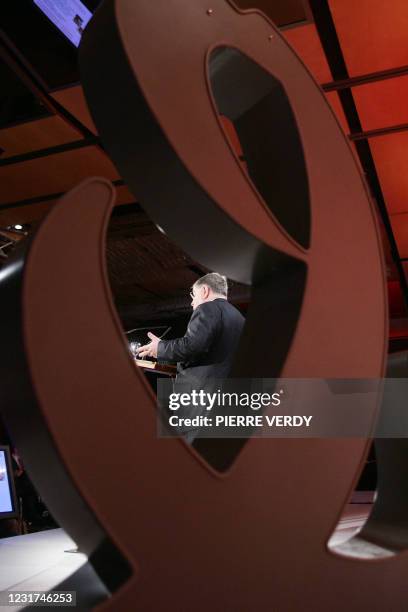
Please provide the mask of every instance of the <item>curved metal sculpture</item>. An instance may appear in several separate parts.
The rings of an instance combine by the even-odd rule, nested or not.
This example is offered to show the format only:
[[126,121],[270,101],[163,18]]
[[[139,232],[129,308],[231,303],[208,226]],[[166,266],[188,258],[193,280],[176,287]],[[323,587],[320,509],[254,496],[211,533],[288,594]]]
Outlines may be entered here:
[[[194,258],[236,280],[253,284],[252,304],[233,374],[241,376],[326,377],[379,377],[383,374],[386,332],[386,306],[381,248],[373,211],[362,177],[345,139],[318,86],[273,25],[260,12],[239,13],[231,3],[182,0],[156,4],[150,0],[109,0],[101,6],[85,33],[81,51],[82,77],[88,101],[106,148],[125,179],[153,219]],[[34,239],[24,267],[9,268],[10,276],[24,274],[21,298],[22,341],[26,352],[27,370],[43,419],[66,469],[92,513],[130,565],[132,574],[103,610],[209,610],[302,609],[310,596],[315,610],[358,608],[382,611],[400,607],[408,598],[404,555],[376,563],[346,560],[330,553],[325,545],[357,478],[367,450],[366,440],[274,440],[250,439],[237,457],[227,456],[228,471],[219,473],[181,440],[155,438],[155,399],[129,358],[109,291],[104,262],[104,231],[112,202],[107,184],[96,179],[76,189],[51,212]],[[261,192],[233,152],[218,115],[208,69],[210,53],[221,45],[239,50],[279,81],[291,105],[303,149],[310,197],[310,244],[297,238],[262,197]],[[58,494],[48,491],[44,496],[62,525],[81,543],[78,519],[63,514]],[[40,485],[42,467],[32,451],[29,461]],[[248,366],[248,350],[259,352],[261,367]],[[281,192],[280,212],[293,203]],[[44,458],[50,457],[48,444],[43,445]],[[107,441],[115,453],[106,455]]]

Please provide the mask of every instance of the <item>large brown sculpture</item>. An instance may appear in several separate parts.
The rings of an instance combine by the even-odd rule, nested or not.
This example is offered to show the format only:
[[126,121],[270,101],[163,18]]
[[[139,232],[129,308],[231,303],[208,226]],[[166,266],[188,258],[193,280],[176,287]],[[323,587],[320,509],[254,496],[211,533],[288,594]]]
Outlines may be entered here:
[[[258,12],[239,13],[230,2],[114,0],[104,3],[85,33],[81,54],[82,77],[88,101],[105,146],[126,181],[153,219],[196,260],[253,287],[252,301],[233,375],[298,377],[373,378],[383,375],[387,318],[381,250],[373,210],[360,172],[340,128],[317,85],[272,24]],[[27,413],[51,433],[41,448],[45,461],[56,448],[61,466],[86,503],[87,516],[94,515],[94,540],[86,542],[80,528],[85,518],[66,514],[58,495],[46,485],[51,477],[35,453],[37,443],[24,440],[26,457],[52,511],[87,552],[106,550],[101,574],[106,581],[106,559],[121,559],[121,571],[111,586],[122,585],[103,610],[279,610],[400,610],[408,599],[406,555],[375,562],[342,558],[327,550],[327,541],[352,490],[367,451],[367,441],[359,439],[273,440],[249,439],[243,448],[201,446],[199,453],[178,439],[157,440],[155,428],[155,398],[129,358],[109,290],[104,263],[104,234],[112,200],[109,185],[96,178],[69,194],[43,223],[22,264],[9,269],[10,278],[24,277],[21,292],[21,338],[34,402]],[[234,122],[246,158],[247,170],[236,155],[218,114]],[[18,437],[22,427],[14,405],[8,415]],[[256,352],[260,359],[248,365],[248,353]],[[246,70],[242,84],[230,76]],[[73,489],[65,505],[78,504]],[[286,168],[293,160],[293,182]],[[273,169],[283,158],[282,174]],[[272,157],[269,182],[267,150]],[[107,532],[104,546],[98,528]],[[252,129],[258,123],[259,144]]]

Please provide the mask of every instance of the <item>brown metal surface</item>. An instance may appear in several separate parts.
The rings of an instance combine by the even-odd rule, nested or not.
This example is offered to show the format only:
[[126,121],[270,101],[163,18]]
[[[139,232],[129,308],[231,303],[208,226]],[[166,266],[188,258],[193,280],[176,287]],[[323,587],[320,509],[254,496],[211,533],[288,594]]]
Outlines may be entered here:
[[[223,0],[153,3],[149,0],[106,2],[86,31],[82,53],[83,82],[98,130],[112,158],[153,219],[196,260],[242,282],[251,282],[254,290],[244,338],[237,358],[236,371],[254,376],[320,377],[377,377],[383,374],[387,317],[381,252],[375,219],[364,183],[345,139],[318,86],[272,24],[257,12],[242,14]],[[41,409],[67,470],[113,542],[133,566],[135,576],[100,609],[117,612],[133,610],[293,610],[403,609],[408,597],[406,554],[375,563],[339,558],[325,547],[365,459],[365,440],[249,440],[229,472],[218,474],[182,441],[156,439],[154,397],[129,357],[109,290],[104,261],[104,234],[108,212],[105,183],[97,180],[83,186],[53,209],[32,245],[24,282],[24,335],[32,381]],[[213,104],[207,72],[208,52],[220,43],[236,47],[280,80],[289,98],[298,126],[307,165],[311,205],[311,247],[303,250],[275,220],[231,150]],[[255,346],[263,367],[249,370],[247,357]],[[74,249],[69,235],[78,237]]]

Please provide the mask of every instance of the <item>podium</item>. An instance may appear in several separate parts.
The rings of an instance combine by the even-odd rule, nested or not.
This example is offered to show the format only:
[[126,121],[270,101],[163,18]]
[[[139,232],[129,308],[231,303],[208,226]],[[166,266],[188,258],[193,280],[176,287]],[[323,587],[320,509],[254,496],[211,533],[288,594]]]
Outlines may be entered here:
[[162,364],[158,362],[143,359],[139,359],[135,358],[134,361],[136,366],[146,370],[155,372],[159,374],[163,374],[171,377],[175,377],[177,373],[177,369],[175,365]]

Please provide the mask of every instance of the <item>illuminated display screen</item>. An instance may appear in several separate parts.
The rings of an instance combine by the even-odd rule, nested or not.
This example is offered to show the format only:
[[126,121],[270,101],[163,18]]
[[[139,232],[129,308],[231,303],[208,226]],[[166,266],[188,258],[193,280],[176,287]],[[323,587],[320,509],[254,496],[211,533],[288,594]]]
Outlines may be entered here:
[[78,0],[32,0],[40,9],[61,32],[78,48],[81,39],[82,33],[90,19],[93,15],[84,4]]
[[7,452],[4,448],[0,448],[0,518],[4,515],[14,512],[15,509],[14,504],[12,484],[11,482],[12,476],[9,470],[9,464],[7,460]]

